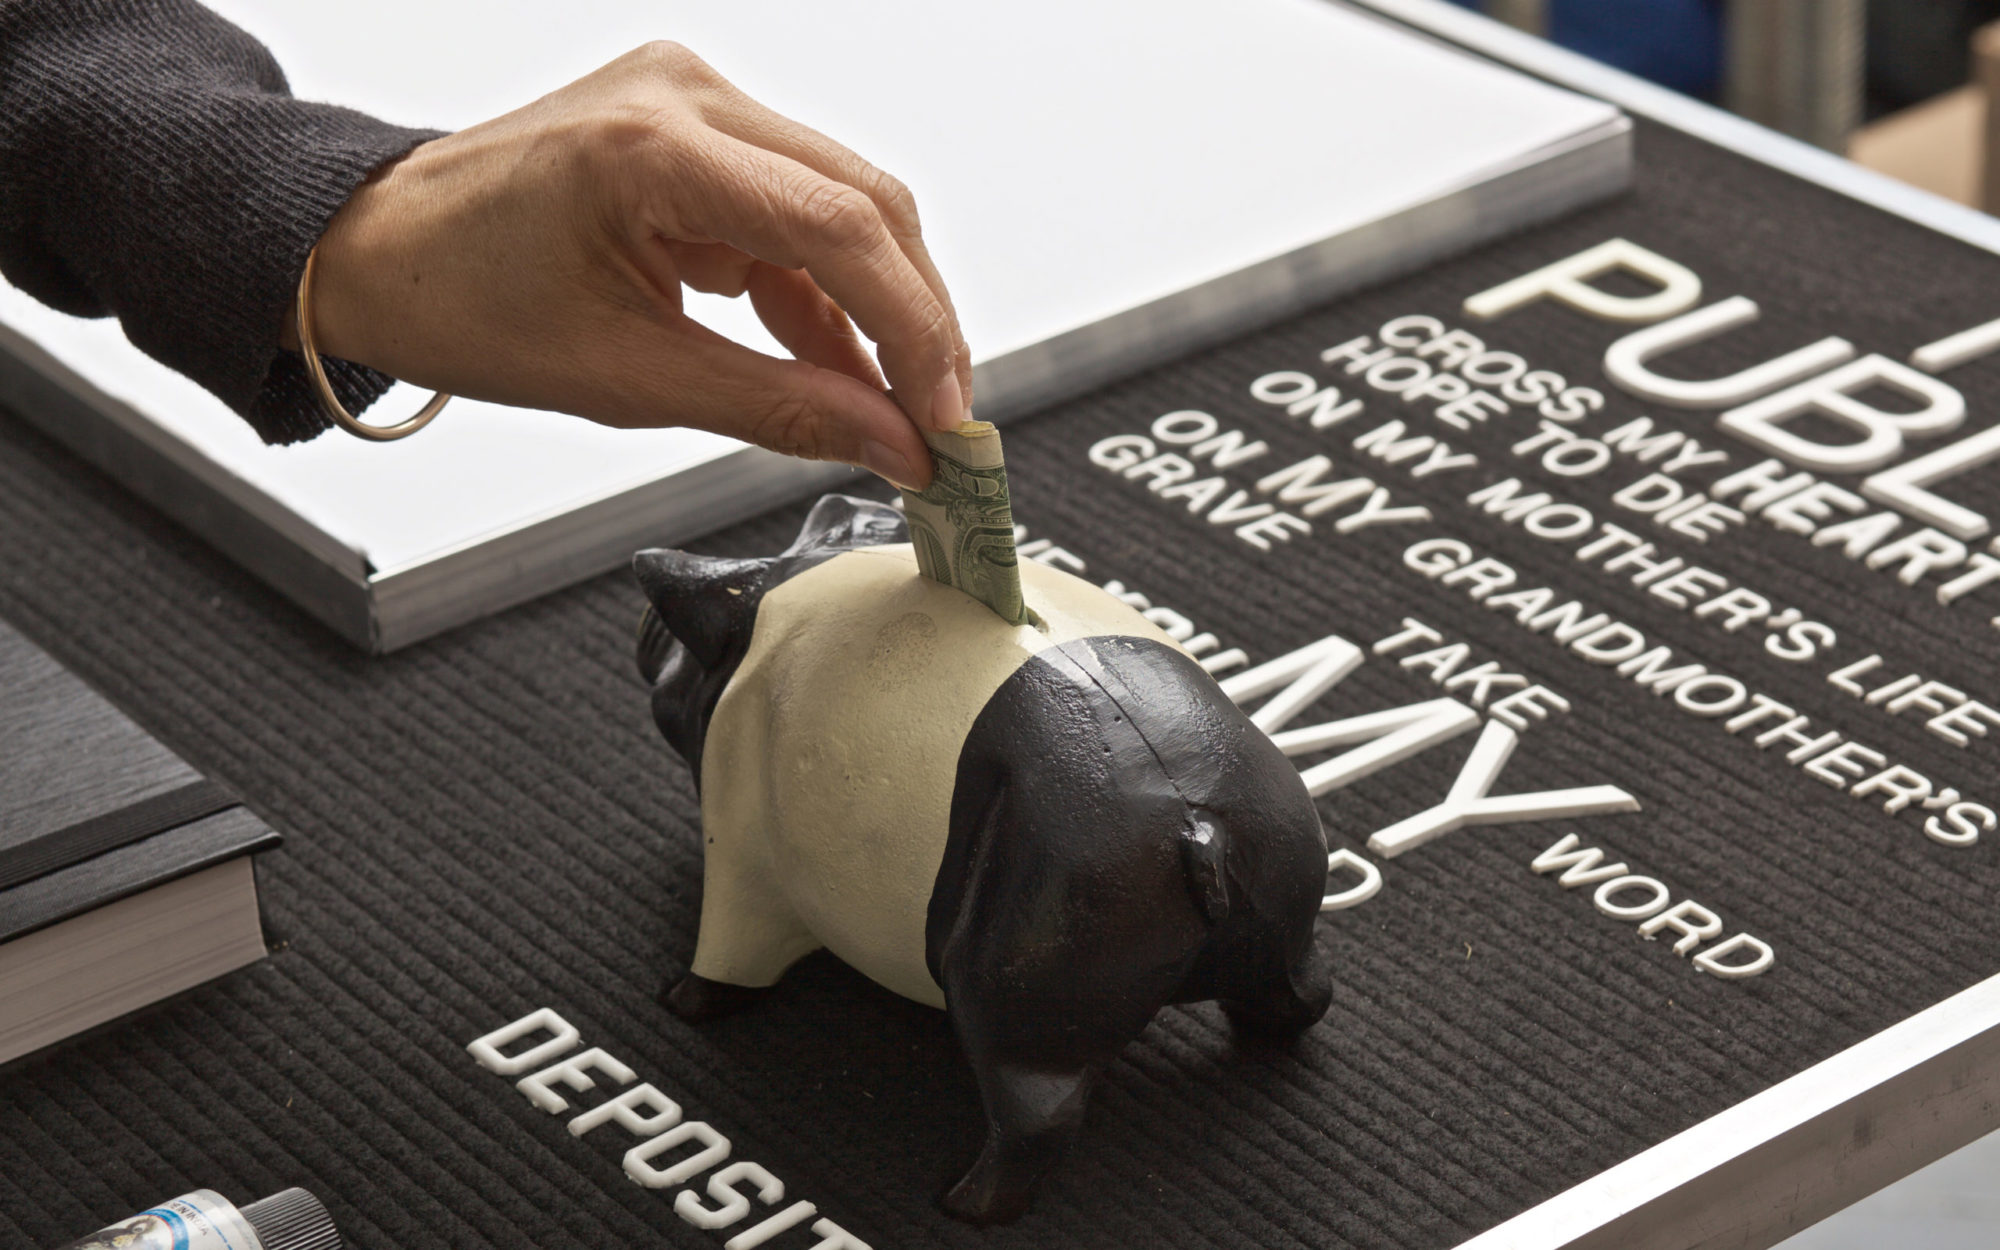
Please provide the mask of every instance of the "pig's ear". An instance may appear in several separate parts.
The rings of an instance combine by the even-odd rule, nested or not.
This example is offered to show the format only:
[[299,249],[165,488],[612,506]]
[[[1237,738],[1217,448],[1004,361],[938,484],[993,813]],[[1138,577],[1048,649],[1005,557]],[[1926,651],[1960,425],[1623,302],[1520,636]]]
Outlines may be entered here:
[[650,549],[633,556],[633,568],[642,589],[665,627],[705,669],[720,668],[732,643],[747,641],[771,561],[696,555],[671,549]]
[[808,515],[797,538],[784,554],[797,555],[812,552],[846,550],[860,547],[908,542],[908,525],[902,514],[888,505],[839,494],[828,494],[819,500]]

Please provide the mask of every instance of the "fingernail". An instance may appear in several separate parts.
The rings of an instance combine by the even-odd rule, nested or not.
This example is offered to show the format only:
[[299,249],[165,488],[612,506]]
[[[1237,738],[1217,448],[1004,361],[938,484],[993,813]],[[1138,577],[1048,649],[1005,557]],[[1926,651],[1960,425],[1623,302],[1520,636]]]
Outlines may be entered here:
[[931,426],[939,430],[952,430],[967,420],[962,390],[955,369],[947,373],[935,392],[931,412]]
[[908,460],[897,450],[879,441],[869,440],[863,443],[859,453],[863,467],[902,489],[913,490],[920,489],[914,485],[917,475]]

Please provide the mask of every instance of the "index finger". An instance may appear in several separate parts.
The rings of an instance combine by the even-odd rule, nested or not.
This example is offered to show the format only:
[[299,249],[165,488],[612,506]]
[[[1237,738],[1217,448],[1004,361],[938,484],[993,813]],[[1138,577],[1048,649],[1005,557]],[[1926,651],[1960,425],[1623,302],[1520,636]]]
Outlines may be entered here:
[[906,185],[839,142],[762,104],[725,80],[718,80],[713,92],[703,99],[702,114],[710,125],[734,137],[805,164],[817,172],[862,191],[874,201],[890,232],[951,316],[959,379],[969,408],[972,393],[971,358],[950,294],[925,244],[915,198]]
[[958,346],[954,317],[895,239],[874,201],[861,190],[830,178],[797,161],[715,131],[691,167],[682,170],[678,193],[692,196],[679,213],[690,227],[781,268],[803,268],[877,346],[882,368],[900,405],[918,425],[948,430],[965,420],[963,393],[958,380]]

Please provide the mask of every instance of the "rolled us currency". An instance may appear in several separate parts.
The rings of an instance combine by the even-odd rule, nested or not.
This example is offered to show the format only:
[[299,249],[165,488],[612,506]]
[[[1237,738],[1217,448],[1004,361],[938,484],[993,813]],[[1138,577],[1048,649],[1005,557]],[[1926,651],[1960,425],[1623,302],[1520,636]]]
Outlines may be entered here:
[[968,421],[952,431],[926,431],[924,437],[932,453],[935,468],[932,484],[921,492],[902,491],[906,515],[919,569],[924,575],[973,596],[1011,624],[1028,624],[1035,618],[1023,601],[1008,483],[999,434],[990,422]]

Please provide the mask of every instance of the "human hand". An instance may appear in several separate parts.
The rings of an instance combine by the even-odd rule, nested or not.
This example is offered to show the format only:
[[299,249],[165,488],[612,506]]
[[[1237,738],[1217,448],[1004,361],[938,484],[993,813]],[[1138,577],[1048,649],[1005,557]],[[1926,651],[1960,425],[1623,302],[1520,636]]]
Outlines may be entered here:
[[[616,427],[689,425],[791,454],[859,464],[901,485],[927,485],[932,467],[919,428],[950,429],[969,417],[970,357],[947,292],[924,246],[913,200],[904,186],[835,142],[750,100],[684,47],[652,43],[517,111],[422,145],[359,188],[319,241],[311,315],[320,349],[427,388],[524,407],[563,411]],[[778,360],[729,341],[683,314],[681,287],[749,298],[762,321],[797,360]],[[878,345],[880,371],[855,327]]]

